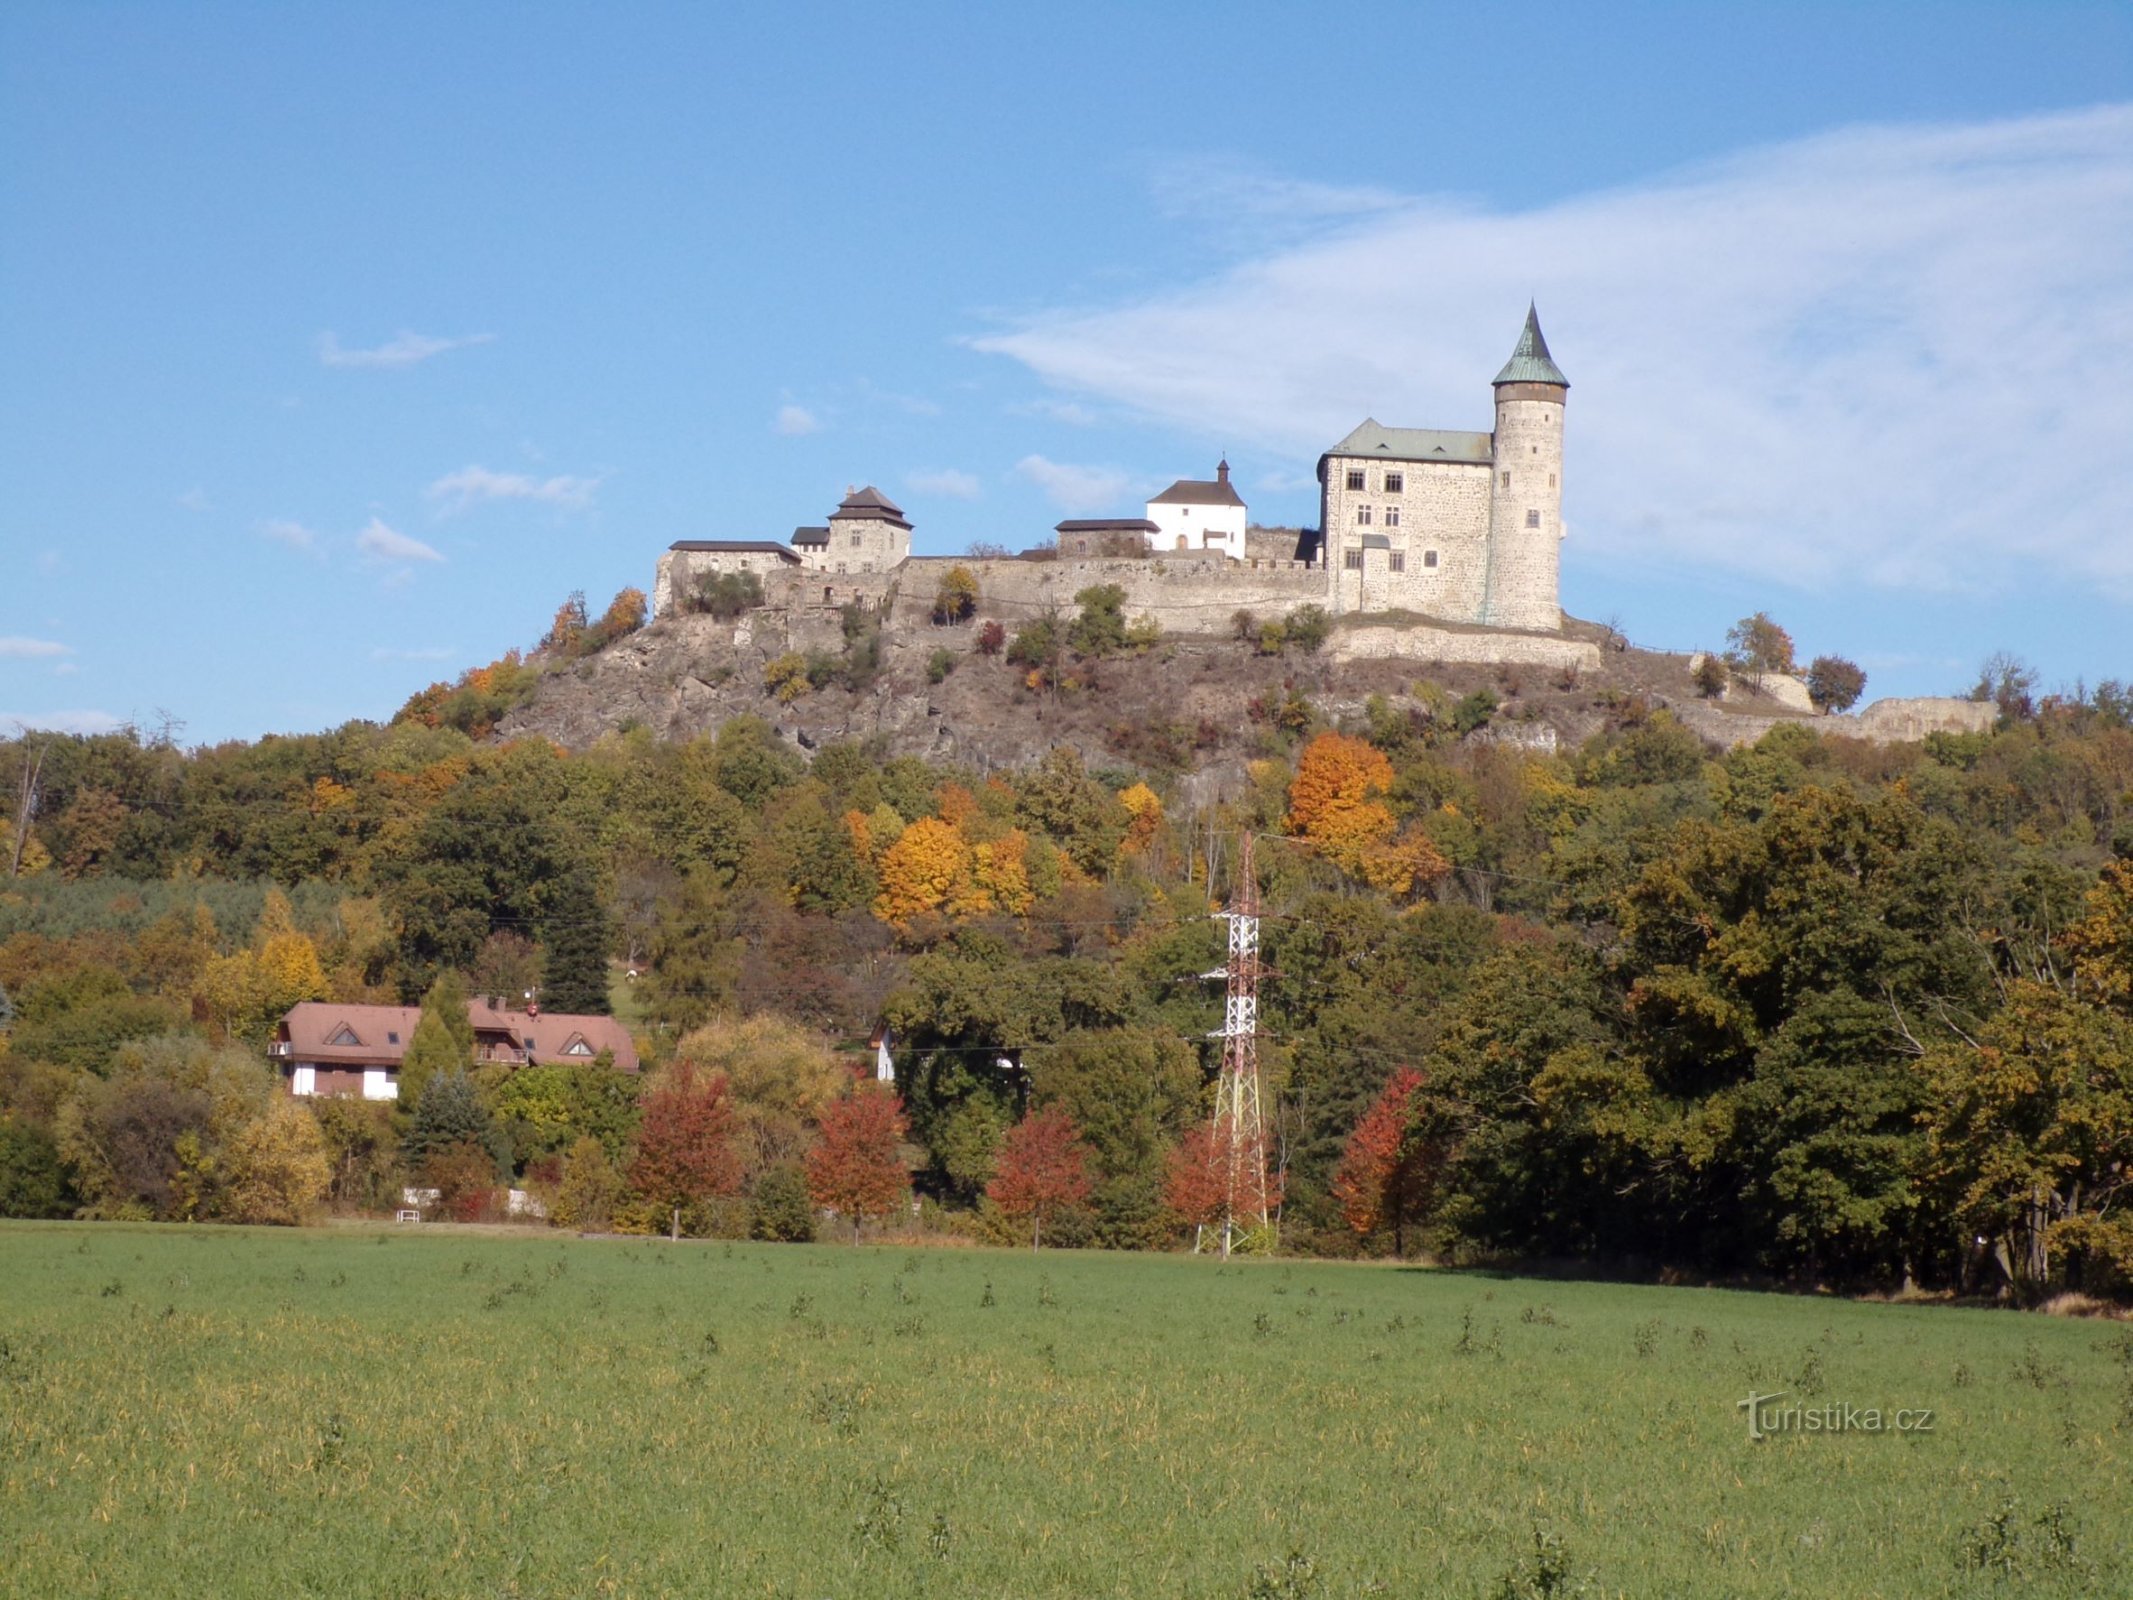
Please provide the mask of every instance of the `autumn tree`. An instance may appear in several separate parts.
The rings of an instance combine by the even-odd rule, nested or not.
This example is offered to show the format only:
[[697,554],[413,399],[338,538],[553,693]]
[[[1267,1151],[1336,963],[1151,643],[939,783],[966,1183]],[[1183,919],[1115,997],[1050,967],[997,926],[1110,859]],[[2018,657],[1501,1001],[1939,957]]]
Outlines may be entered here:
[[1414,828],[1402,835],[1385,800],[1394,780],[1391,765],[1384,753],[1361,738],[1329,731],[1316,736],[1304,750],[1289,792],[1288,830],[1312,844],[1324,858],[1343,871],[1391,894],[1404,895],[1444,874],[1449,866],[1427,837]]
[[1063,1207],[1081,1204],[1088,1199],[1092,1187],[1086,1169],[1086,1153],[1072,1117],[1061,1107],[1051,1107],[1035,1112],[1009,1130],[999,1155],[996,1171],[985,1192],[1009,1219],[1031,1221],[1033,1250],[1040,1247],[1044,1218]]
[[1841,656],[1823,655],[1815,658],[1807,669],[1806,682],[1811,700],[1818,709],[1826,713],[1842,713],[1856,703],[1863,693],[1867,681],[1865,672],[1855,663]]
[[882,855],[878,871],[880,890],[873,906],[878,917],[903,931],[923,913],[940,911],[969,896],[972,870],[971,851],[957,828],[939,818],[927,817],[913,822]]
[[326,1198],[332,1174],[319,1124],[307,1109],[291,1098],[277,1096],[261,1117],[242,1128],[232,1140],[226,1156],[226,1210],[232,1220],[243,1223],[293,1225],[309,1220]]
[[2074,958],[2077,981],[2096,998],[2123,1011],[2133,1012],[2133,860],[2120,859],[2106,865],[2101,879],[2087,894],[2084,917],[2065,934],[2064,943]]
[[956,565],[943,576],[937,591],[932,613],[935,624],[949,625],[965,623],[974,615],[979,597],[979,588],[976,578],[967,567]]
[[1929,1181],[1943,1187],[1963,1225],[1990,1239],[2017,1295],[2027,1302],[2041,1298],[2053,1280],[2053,1251],[2093,1255],[2121,1285],[2133,1281],[2133,1229],[2122,1204],[2133,1191],[2133,1023],[2044,984],[2013,984],[2006,1008],[1982,1026],[1975,1039],[1938,1045],[1919,1063],[1931,1091],[1924,1117],[1930,1149]]
[[816,1139],[805,1162],[808,1191],[816,1204],[851,1218],[853,1244],[857,1243],[865,1216],[885,1216],[900,1203],[909,1183],[909,1174],[900,1146],[906,1131],[901,1099],[884,1089],[862,1085],[824,1109]]
[[1404,1257],[1405,1225],[1419,1215],[1433,1174],[1425,1148],[1411,1127],[1416,1098],[1425,1081],[1420,1071],[1400,1067],[1350,1135],[1333,1182],[1333,1194],[1350,1228],[1362,1239],[1388,1225],[1392,1230],[1396,1257]]
[[1165,1207],[1182,1223],[1193,1228],[1193,1253],[1200,1251],[1204,1229],[1222,1222],[1227,1208],[1227,1179],[1211,1125],[1201,1121],[1190,1126],[1166,1157],[1163,1195]]
[[682,1208],[739,1191],[743,1172],[733,1139],[733,1111],[725,1076],[715,1073],[699,1076],[692,1064],[681,1061],[644,1093],[638,1145],[629,1170],[632,1187],[643,1197],[670,1210],[670,1238],[678,1241]]
[[549,1221],[558,1227],[588,1230],[605,1227],[623,1190],[623,1177],[616,1171],[602,1142],[589,1134],[578,1138],[565,1156],[560,1182],[549,1210]]
[[740,1019],[718,1018],[684,1036],[676,1046],[675,1059],[702,1073],[722,1075],[733,1110],[734,1135],[745,1180],[752,1183],[772,1167],[796,1165],[805,1154],[816,1122],[851,1080],[847,1071],[831,1054],[820,1035],[768,1013]]
[[1760,691],[1764,674],[1791,673],[1795,667],[1793,642],[1789,634],[1763,611],[1740,620],[1728,632],[1728,666],[1745,678],[1752,688]]

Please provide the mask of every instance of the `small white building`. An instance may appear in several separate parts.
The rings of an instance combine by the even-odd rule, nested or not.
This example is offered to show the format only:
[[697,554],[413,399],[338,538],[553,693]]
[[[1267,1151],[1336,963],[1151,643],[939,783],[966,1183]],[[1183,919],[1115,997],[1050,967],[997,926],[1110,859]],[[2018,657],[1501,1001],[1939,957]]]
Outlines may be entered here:
[[1246,553],[1247,507],[1230,483],[1228,463],[1220,461],[1215,480],[1180,480],[1146,503],[1146,517],[1156,530],[1148,535],[1148,549],[1156,551],[1211,550],[1242,562]]

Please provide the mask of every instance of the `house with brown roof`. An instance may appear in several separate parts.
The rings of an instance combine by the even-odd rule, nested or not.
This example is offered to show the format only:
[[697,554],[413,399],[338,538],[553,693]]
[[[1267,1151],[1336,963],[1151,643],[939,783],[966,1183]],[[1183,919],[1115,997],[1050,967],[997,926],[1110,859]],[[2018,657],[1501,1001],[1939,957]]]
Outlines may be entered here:
[[1158,551],[1214,550],[1241,562],[1246,556],[1247,507],[1230,482],[1227,459],[1219,461],[1215,480],[1179,480],[1146,503],[1146,518],[1157,526],[1149,538],[1149,549]]
[[[418,1007],[303,1002],[283,1016],[267,1049],[292,1094],[396,1100],[399,1070],[421,1015]],[[467,1065],[594,1065],[606,1051],[617,1071],[638,1072],[638,1055],[626,1028],[610,1017],[518,1011],[486,999],[467,1004],[476,1042]]]

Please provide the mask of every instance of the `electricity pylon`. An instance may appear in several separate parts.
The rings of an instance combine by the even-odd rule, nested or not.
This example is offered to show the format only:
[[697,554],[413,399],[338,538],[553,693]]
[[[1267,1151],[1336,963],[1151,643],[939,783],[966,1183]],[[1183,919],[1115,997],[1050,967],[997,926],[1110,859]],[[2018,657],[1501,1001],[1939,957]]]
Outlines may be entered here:
[[1253,835],[1247,831],[1242,836],[1229,910],[1215,914],[1228,923],[1228,957],[1224,968],[1204,976],[1227,980],[1223,1029],[1208,1036],[1224,1041],[1213,1126],[1213,1157],[1224,1186],[1225,1208],[1222,1229],[1222,1255],[1228,1258],[1237,1228],[1265,1228],[1270,1219],[1267,1155],[1257,1054],[1257,1011],[1259,980],[1268,972],[1259,959],[1260,924],[1253,855]]

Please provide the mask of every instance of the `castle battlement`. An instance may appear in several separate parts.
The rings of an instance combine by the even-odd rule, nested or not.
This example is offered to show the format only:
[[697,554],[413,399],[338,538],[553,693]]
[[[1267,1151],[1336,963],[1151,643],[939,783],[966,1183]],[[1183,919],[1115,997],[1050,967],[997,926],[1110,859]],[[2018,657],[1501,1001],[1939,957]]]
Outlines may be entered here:
[[1279,556],[1251,524],[1223,461],[1214,480],[1181,480],[1146,503],[1146,516],[1060,523],[1055,560],[911,557],[912,525],[896,505],[874,487],[850,490],[825,525],[797,528],[789,540],[679,540],[661,556],[651,598],[655,614],[668,614],[708,576],[747,572],[762,585],[766,604],[799,612],[870,601],[899,619],[906,610],[930,612],[940,575],[958,565],[978,578],[984,614],[1010,620],[1070,609],[1074,592],[1112,582],[1127,591],[1127,612],[1176,633],[1220,633],[1239,609],[1275,618],[1310,603],[1342,615],[1394,612],[1524,633],[1561,631],[1559,564],[1565,402],[1568,388],[1531,307],[1511,357],[1493,381],[1495,428],[1489,432],[1386,427],[1370,417],[1319,458],[1320,523]]

